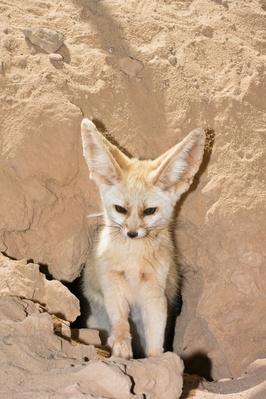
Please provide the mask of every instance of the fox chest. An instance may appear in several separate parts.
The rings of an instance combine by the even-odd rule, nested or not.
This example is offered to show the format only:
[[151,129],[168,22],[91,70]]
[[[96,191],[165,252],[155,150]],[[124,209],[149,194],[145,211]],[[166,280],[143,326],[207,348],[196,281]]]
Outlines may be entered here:
[[101,260],[100,275],[100,279],[103,291],[112,287],[121,290],[130,302],[134,302],[139,290],[146,287],[151,289],[155,286],[165,288],[169,268],[165,259],[163,259],[157,254],[146,256],[150,254],[140,254],[134,253],[127,256],[120,255],[110,256],[112,254],[106,254]]

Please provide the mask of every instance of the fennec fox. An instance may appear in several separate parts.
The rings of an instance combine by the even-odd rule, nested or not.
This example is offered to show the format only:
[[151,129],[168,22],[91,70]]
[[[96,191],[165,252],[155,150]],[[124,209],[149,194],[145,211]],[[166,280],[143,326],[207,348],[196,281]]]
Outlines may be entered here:
[[167,304],[175,299],[178,283],[178,274],[170,226],[173,216],[175,204],[180,197],[189,187],[201,163],[204,150],[205,134],[202,129],[195,129],[179,143],[155,160],[140,160],[128,157],[99,133],[93,123],[88,119],[83,119],[81,127],[83,154],[90,170],[90,176],[96,183],[100,192],[103,208],[104,224],[97,241],[88,258],[84,271],[83,290],[90,303],[90,315],[87,322],[87,327],[107,330],[109,335],[108,341],[113,355],[125,358],[132,358],[132,351],[129,318],[135,322],[141,340],[145,343],[145,356],[156,356],[163,352],[164,335],[167,317]]

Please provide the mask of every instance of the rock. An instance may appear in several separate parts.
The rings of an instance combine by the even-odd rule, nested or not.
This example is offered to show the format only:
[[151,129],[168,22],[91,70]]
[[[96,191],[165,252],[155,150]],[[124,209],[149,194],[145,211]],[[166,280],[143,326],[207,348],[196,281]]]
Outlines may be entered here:
[[90,329],[86,328],[82,328],[80,329],[72,329],[71,331],[71,335],[73,339],[77,339],[80,342],[87,345],[91,345],[100,346],[101,344],[100,336],[99,335],[99,331],[97,330]]
[[140,61],[131,57],[124,57],[119,60],[119,62],[120,70],[131,78],[138,76],[138,75],[142,70],[144,67],[143,63]]
[[170,55],[168,59],[169,63],[174,66],[177,64],[177,59],[174,55]]
[[40,298],[40,303],[42,300],[49,312],[57,315],[69,321],[74,321],[80,314],[79,300],[72,294],[70,292],[61,282],[54,280],[52,281],[44,280],[45,284],[44,283],[44,288],[45,288],[43,297]]
[[0,61],[0,72],[3,76],[5,73],[5,66],[4,61]]
[[[183,311],[178,319],[175,336],[175,350],[189,363],[189,371],[195,373],[202,373],[206,376],[210,375],[215,378],[237,377],[249,363],[260,356],[261,350],[257,343],[265,340],[266,328],[263,324],[257,329],[258,314],[262,314],[265,307],[263,296],[265,285],[262,281],[265,271],[263,262],[264,244],[260,237],[266,235],[266,226],[262,223],[254,224],[256,218],[263,220],[263,214],[262,197],[258,196],[256,201],[253,196],[252,205],[246,213],[244,203],[233,215],[220,199],[203,222],[200,218],[192,220],[191,210],[193,201],[194,212],[203,215],[206,201],[210,201],[212,195],[218,195],[220,184],[225,185],[217,180],[212,183],[214,187],[197,195],[192,193],[182,210],[182,214],[179,218],[179,230],[177,236],[180,254],[180,261],[183,266]],[[216,225],[220,225],[214,236],[211,232]],[[199,244],[204,236],[206,248]],[[194,194],[198,199],[197,205],[194,201]],[[251,311],[256,307],[256,312]],[[222,283],[217,286],[219,280]],[[239,360],[240,353],[242,361]]]
[[63,337],[66,337],[82,343],[86,345],[91,345],[100,346],[101,342],[98,330],[85,328],[77,329],[71,329],[68,325],[60,323],[58,330]]
[[182,376],[183,372],[183,364],[179,357],[172,353],[166,353],[161,356],[147,359],[133,360],[129,361],[116,358],[112,358],[104,363],[93,362],[81,371],[79,375],[86,377],[81,385],[82,391],[96,396],[107,397],[111,399],[120,399],[135,397],[142,398],[144,397],[156,399],[160,399],[164,397],[168,399],[178,399],[182,392],[183,380]]
[[213,31],[214,31],[212,27],[207,25],[203,25],[201,28],[201,30],[200,30],[203,35],[209,38],[212,38],[213,36]]
[[87,366],[78,372],[78,377],[81,391],[85,393],[89,393],[97,397],[104,397],[112,399],[125,399],[133,397],[133,395],[131,395],[132,381],[120,365],[104,362],[91,362]]
[[[1,159],[0,178],[1,184],[0,207],[1,229],[7,233],[0,235],[1,246],[8,255],[17,259],[25,258],[32,259],[37,263],[47,265],[47,270],[54,278],[64,281],[73,281],[80,273],[82,265],[85,261],[88,248],[88,233],[90,220],[86,218],[88,211],[88,204],[91,200],[96,206],[98,195],[95,191],[89,194],[90,201],[85,200],[89,186],[82,183],[84,179],[88,183],[87,171],[82,159],[79,127],[81,116],[80,110],[68,101],[61,101],[56,91],[53,92],[53,102],[50,91],[43,91],[38,101],[25,100],[27,105],[20,109],[20,120],[22,124],[14,122],[12,129],[2,126],[5,133],[4,145],[5,151]],[[41,85],[49,85],[54,83],[53,73],[43,73],[41,80]],[[31,89],[26,84],[23,88],[22,97],[30,95]],[[4,99],[2,105],[6,111],[10,107]],[[36,128],[31,127],[36,124]]]
[[38,28],[34,29],[24,29],[23,32],[25,36],[28,40],[35,45],[39,46],[40,48],[48,53],[54,53],[63,45],[64,41],[64,37],[62,33],[50,30],[46,28]]
[[14,57],[12,61],[12,64],[20,68],[21,68],[25,69],[27,67],[28,59],[27,57],[23,56],[16,56],[18,57]]
[[37,304],[33,303],[32,301],[16,297],[0,296],[0,321],[4,320],[21,321],[25,319],[28,316],[34,313],[39,313],[40,309]]
[[55,53],[51,53],[50,55],[49,53],[49,59],[52,61],[63,61],[63,56],[60,54]]
[[[36,308],[33,302],[13,297],[0,297],[0,353],[1,359],[0,380],[8,382],[0,387],[0,393],[2,397],[31,398],[34,391],[34,397],[41,398],[45,397],[49,388],[49,395],[54,398],[79,397],[107,398],[114,399],[135,398],[151,397],[155,399],[160,398],[163,389],[169,399],[179,398],[182,384],[182,362],[175,354],[169,353],[153,359],[124,361],[120,359],[104,359],[93,345],[85,345],[72,340],[60,338],[56,329],[54,317],[45,312],[40,314],[41,309]],[[4,305],[7,309],[3,315]],[[84,338],[84,330],[82,334]]]
[[183,363],[180,358],[172,353],[168,352],[161,356],[127,363],[127,372],[133,379],[135,383],[134,393],[155,399],[159,399],[163,398],[172,399],[178,398],[182,395],[183,379]]
[[[46,356],[48,347],[52,351],[59,351],[61,346],[60,339],[53,334],[53,325],[51,316],[46,313],[42,314],[33,314],[20,321],[2,320],[0,328],[0,347],[1,359],[11,358],[14,357],[14,353],[15,347],[20,348],[20,358],[17,364],[18,367],[24,363],[29,370],[33,370],[38,361],[32,359],[31,353],[38,353],[38,356]],[[32,348],[29,352],[26,348]]]
[[[48,368],[53,359],[59,359],[60,365],[60,359],[72,358],[72,362],[76,359],[84,360],[85,355],[89,360],[99,358],[94,347],[75,343],[74,346],[72,343],[61,338],[54,333],[54,326],[52,316],[47,313],[41,313],[35,312],[21,320],[19,318],[15,321],[5,319],[1,320],[0,331],[0,347],[1,361],[7,363],[12,358],[14,359],[18,368],[23,366],[25,370],[33,372],[36,374]],[[70,363],[70,359],[61,362],[62,363]],[[8,300],[12,299],[8,296]],[[0,373],[2,371],[0,367]]]
[[80,313],[78,300],[63,284],[58,281],[50,281],[46,279],[45,275],[39,272],[39,265],[28,263],[24,260],[16,261],[9,259],[0,253],[0,295],[16,296],[36,301],[47,308],[48,312],[53,313],[66,320],[74,321]]
[[[54,332],[54,322],[53,317],[37,308],[33,302],[13,297],[0,297],[0,353],[1,359],[0,380],[6,382],[0,386],[1,397],[31,398],[34,391],[34,398],[42,399],[48,395],[56,399],[71,398],[102,398],[119,399],[148,398],[159,399],[163,398],[172,399],[177,399],[181,396],[183,364],[179,357],[172,353],[166,353],[158,357],[128,361],[114,358],[106,359],[101,358],[94,347],[63,339]],[[188,393],[192,394],[191,389],[193,385],[198,388],[192,392],[196,399],[206,397],[215,399],[218,395],[239,392],[245,397],[249,395],[260,398],[265,389],[265,359],[260,359],[251,365],[242,377],[236,380],[213,382],[202,381],[198,378],[185,376],[184,395]]]

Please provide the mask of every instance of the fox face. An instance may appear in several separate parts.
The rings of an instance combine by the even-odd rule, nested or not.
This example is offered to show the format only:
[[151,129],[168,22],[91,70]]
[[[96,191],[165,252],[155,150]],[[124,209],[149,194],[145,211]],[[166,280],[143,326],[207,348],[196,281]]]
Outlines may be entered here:
[[180,196],[188,189],[201,163],[204,149],[205,135],[203,129],[195,129],[182,141],[155,160],[140,160],[128,157],[98,132],[94,124],[89,119],[83,119],[81,127],[83,150],[83,154],[87,162],[90,172],[90,176],[97,184],[100,192],[103,206],[106,226],[116,229],[124,238],[137,240],[156,235],[161,229],[165,229],[171,221],[175,205]]
[[[166,227],[171,220],[174,204],[168,192],[163,190],[159,187],[153,186],[148,175],[146,179],[136,177],[136,180],[129,175],[124,177],[123,181],[119,182],[114,185],[102,187],[101,192],[106,218],[111,226],[116,226],[124,237],[133,239],[140,239],[150,235],[154,235],[159,230]],[[141,166],[136,162],[135,169]],[[133,164],[130,169],[134,168]]]

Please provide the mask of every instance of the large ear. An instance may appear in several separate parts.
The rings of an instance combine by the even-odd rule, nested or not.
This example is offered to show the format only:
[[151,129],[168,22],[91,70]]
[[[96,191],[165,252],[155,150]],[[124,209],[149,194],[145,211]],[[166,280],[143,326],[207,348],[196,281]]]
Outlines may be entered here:
[[93,122],[86,118],[83,118],[81,125],[81,132],[83,151],[83,156],[84,156],[90,171],[90,177],[98,184],[115,184],[121,178],[122,170],[127,168],[129,160],[122,152],[99,133]]
[[152,173],[152,178],[153,184],[158,185],[163,189],[174,192],[178,197],[188,189],[192,182],[194,176],[197,172],[202,161],[204,151],[205,137],[205,131],[199,128],[192,131],[179,143],[158,158],[153,161],[155,170]]

